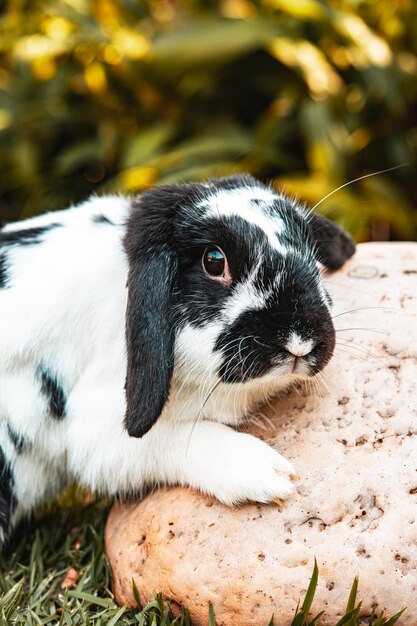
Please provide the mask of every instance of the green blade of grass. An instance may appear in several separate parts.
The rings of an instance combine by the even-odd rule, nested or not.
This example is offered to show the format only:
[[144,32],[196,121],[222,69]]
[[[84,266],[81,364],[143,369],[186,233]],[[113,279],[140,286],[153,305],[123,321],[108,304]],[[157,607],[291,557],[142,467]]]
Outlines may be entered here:
[[16,611],[21,601],[23,594],[22,588],[23,586],[23,579],[20,579],[0,600],[0,607],[5,617],[7,623]]
[[109,598],[101,598],[89,593],[77,590],[71,590],[67,593],[69,597],[75,598],[86,601],[89,605],[97,605],[106,608],[113,606],[114,602]]
[[337,622],[336,626],[357,626],[357,619],[358,621],[360,607],[356,607],[347,613]]
[[183,625],[186,626],[191,626],[191,620],[188,608],[184,610],[184,614]]
[[308,626],[315,626],[318,622],[320,618],[324,615],[324,611],[322,611],[316,615],[311,622],[309,622]]
[[209,626],[216,626],[215,622],[215,618],[213,606],[210,602],[209,605]]
[[146,626],[146,616],[143,612],[142,614],[141,612],[139,621],[138,626]]
[[355,607],[356,600],[358,587],[358,578],[359,577],[355,576],[350,593],[345,612],[347,613],[353,610]]
[[318,582],[318,568],[317,561],[318,560],[314,559],[314,564],[313,573],[311,577],[304,601],[302,605],[301,609],[306,619],[310,611],[316,590]]
[[143,610],[143,607],[140,599],[140,595],[138,590],[134,579],[132,577],[132,589],[135,601],[140,612],[141,611]]
[[127,609],[126,606],[122,606],[108,623],[107,626],[115,626],[120,617],[125,613]]
[[158,612],[160,612],[161,608],[160,603],[157,599],[155,600],[151,600],[143,609],[144,612],[149,612],[153,610],[155,610]]
[[405,607],[389,619],[384,623],[384,626],[393,626],[398,620],[404,612],[406,609],[406,607]]

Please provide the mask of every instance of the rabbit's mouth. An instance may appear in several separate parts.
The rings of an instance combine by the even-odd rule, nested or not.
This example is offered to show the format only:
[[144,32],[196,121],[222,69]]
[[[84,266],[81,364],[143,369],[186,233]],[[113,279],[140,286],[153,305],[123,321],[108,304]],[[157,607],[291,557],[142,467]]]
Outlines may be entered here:
[[335,343],[335,334],[331,322],[323,330],[319,339],[313,337],[302,340],[292,332],[285,340],[269,342],[253,335],[247,342],[240,341],[234,354],[224,359],[219,369],[219,376],[224,383],[235,384],[258,380],[261,384],[281,377],[293,380],[312,377],[323,369],[332,357]]
[[220,375],[222,382],[230,384],[238,384],[259,381],[259,383],[274,381],[279,378],[283,378],[291,380],[309,378],[317,373],[305,357],[290,356],[282,360],[277,360],[265,367],[262,363],[252,363],[251,367],[247,368],[243,367],[239,362],[233,360],[223,364],[220,370]]

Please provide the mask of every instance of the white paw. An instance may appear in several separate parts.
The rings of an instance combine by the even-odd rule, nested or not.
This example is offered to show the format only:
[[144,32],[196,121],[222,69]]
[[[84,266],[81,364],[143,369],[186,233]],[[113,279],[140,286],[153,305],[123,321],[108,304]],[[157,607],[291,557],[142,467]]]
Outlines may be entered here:
[[222,457],[223,466],[215,469],[221,470],[221,480],[216,479],[216,471],[207,482],[218,483],[216,484],[207,484],[207,491],[211,492],[222,502],[228,505],[232,505],[245,502],[278,503],[289,496],[294,490],[291,480],[296,475],[292,464],[268,445],[253,436],[245,434],[239,434],[227,451],[226,455]]

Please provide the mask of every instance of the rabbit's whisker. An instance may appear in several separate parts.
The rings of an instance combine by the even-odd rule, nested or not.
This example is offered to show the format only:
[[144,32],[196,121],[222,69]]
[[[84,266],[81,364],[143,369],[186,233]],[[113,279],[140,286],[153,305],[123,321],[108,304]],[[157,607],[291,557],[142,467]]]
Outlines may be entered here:
[[188,453],[189,446],[191,439],[193,433],[196,425],[210,397],[217,387],[221,384],[222,380],[220,380],[216,382],[216,383],[212,388],[207,396],[198,413],[193,423],[187,442],[185,454],[187,455]]
[[351,327],[353,328],[349,328],[335,329],[336,334],[337,332],[358,331],[365,331],[372,332],[384,335],[387,334],[383,331],[371,328],[363,327]]
[[348,310],[333,316],[330,318],[333,320],[344,315],[349,314],[355,312],[369,310],[386,310],[399,312],[401,309],[393,307],[371,306],[367,306],[365,307],[360,307]]
[[[369,368],[374,372],[380,371],[380,368],[373,363],[356,352],[354,352],[354,346],[342,345],[341,347],[339,344],[338,349],[339,354],[335,353],[336,359],[342,353],[346,354],[365,364]],[[381,365],[381,362],[376,364]]]
[[341,185],[327,194],[312,207],[308,213],[308,215],[311,213],[327,199],[336,193],[340,190],[356,182],[385,173],[391,172],[409,165],[410,164],[406,162],[393,167],[387,168],[382,170],[358,177],[347,182]]

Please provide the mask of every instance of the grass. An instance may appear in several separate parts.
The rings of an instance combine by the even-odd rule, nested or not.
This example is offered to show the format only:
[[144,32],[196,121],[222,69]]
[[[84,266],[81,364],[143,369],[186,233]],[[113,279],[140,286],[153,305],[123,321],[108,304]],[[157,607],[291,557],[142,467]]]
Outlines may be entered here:
[[[168,603],[164,602],[160,593],[146,606],[141,606],[138,590],[133,587],[139,608],[131,610],[116,605],[111,590],[110,572],[103,548],[104,526],[109,506],[106,501],[99,501],[84,505],[77,497],[69,506],[68,500],[53,506],[38,519],[17,529],[13,542],[0,555],[0,626],[12,626],[19,625],[32,626],[48,624],[55,626],[118,626],[135,624],[141,626],[192,626],[188,611],[184,608],[182,615],[175,619],[171,616]],[[334,626],[393,626],[403,611],[389,618],[383,612],[378,615],[374,612],[362,623],[359,618],[360,605],[357,601],[358,582],[356,578],[353,583],[345,614]],[[296,608],[292,626],[314,626],[320,623],[321,613],[308,620],[318,580],[318,568],[316,562],[309,586],[302,604]],[[80,575],[76,588],[63,590],[61,586],[70,568],[74,568]],[[207,626],[215,626],[215,616],[211,604],[208,608]],[[268,626],[279,626],[272,616]]]

